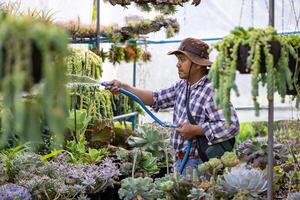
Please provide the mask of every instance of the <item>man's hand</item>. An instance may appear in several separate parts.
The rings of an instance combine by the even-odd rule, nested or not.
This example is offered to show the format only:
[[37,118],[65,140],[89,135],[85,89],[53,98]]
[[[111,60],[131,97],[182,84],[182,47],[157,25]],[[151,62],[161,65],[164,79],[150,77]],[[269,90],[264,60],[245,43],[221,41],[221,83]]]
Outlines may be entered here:
[[193,125],[189,123],[185,123],[181,124],[177,124],[182,128],[179,128],[176,130],[178,134],[182,136],[185,140],[189,140],[195,137],[196,136],[198,136],[203,135],[203,131],[202,128],[196,125]]
[[120,88],[124,88],[125,86],[126,85],[121,82],[117,80],[113,80],[109,82],[107,82],[108,86],[104,89],[106,89],[112,92],[113,93],[119,93],[118,90]]

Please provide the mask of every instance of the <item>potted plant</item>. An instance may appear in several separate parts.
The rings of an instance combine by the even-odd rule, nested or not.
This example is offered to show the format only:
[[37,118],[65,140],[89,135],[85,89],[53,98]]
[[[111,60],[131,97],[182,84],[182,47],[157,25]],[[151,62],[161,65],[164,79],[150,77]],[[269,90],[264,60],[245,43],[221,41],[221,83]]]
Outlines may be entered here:
[[[15,17],[8,14],[4,15],[0,14],[0,76],[0,91],[2,98],[1,120],[2,124],[1,142],[0,146],[7,144],[8,139],[16,135],[21,143],[30,140],[41,141],[41,131],[39,127],[41,120],[49,127],[51,132],[53,141],[63,141],[63,132],[65,128],[65,121],[67,114],[67,104],[65,97],[66,92],[64,87],[65,83],[65,55],[68,40],[65,31],[53,25],[35,20],[30,17]],[[41,110],[42,117],[37,117],[33,110]]]
[[271,26],[265,29],[257,29],[251,28],[248,30],[238,27],[222,40],[214,45],[219,53],[210,70],[209,77],[212,81],[212,84],[216,91],[216,103],[223,110],[227,122],[230,123],[230,110],[229,106],[231,89],[237,90],[237,87],[235,83],[236,69],[244,73],[251,73],[251,92],[255,108],[256,115],[259,115],[259,104],[257,100],[258,95],[258,87],[260,83],[267,86],[267,97],[269,100],[273,100],[273,94],[277,91],[283,100],[288,91],[293,89],[292,73],[288,64],[289,54],[298,59],[296,55],[295,50],[290,43],[286,42],[285,36],[279,36]]

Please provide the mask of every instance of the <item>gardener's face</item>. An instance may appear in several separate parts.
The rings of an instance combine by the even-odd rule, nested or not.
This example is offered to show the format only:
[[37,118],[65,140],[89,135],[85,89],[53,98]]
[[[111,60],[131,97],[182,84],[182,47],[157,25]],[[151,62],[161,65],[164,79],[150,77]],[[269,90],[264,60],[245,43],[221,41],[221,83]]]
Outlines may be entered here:
[[177,65],[176,65],[178,69],[178,74],[181,79],[186,79],[188,78],[189,70],[190,67],[192,62],[191,62],[189,58],[183,54],[177,54],[176,56],[178,60]]

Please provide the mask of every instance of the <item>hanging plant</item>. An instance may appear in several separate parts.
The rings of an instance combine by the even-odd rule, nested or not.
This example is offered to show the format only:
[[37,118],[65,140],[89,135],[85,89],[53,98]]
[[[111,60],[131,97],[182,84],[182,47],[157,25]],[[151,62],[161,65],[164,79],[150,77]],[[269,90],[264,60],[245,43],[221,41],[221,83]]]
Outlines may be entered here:
[[107,51],[106,53],[103,49],[102,47],[100,51],[99,50],[99,49],[94,47],[92,48],[90,48],[90,50],[100,57],[103,62],[105,62],[105,61],[108,57],[109,56]]
[[[54,142],[63,142],[63,132],[65,128],[65,122],[67,114],[67,109],[65,87],[65,54],[67,47],[67,36],[65,32],[55,26],[35,21],[28,17],[15,17],[8,15],[3,16],[0,12],[0,92],[2,97],[1,124],[2,129],[0,135],[0,146],[7,145],[8,139],[17,135],[21,143],[30,140],[41,141],[41,130],[39,130],[40,118],[36,116],[35,110],[40,110],[42,114],[42,118],[50,129]],[[31,101],[23,101],[21,97],[24,95],[29,98],[35,98]],[[38,86],[37,83],[43,83]]]
[[[299,61],[300,55],[300,37],[297,35],[288,35],[283,38],[287,39],[285,41],[293,47],[295,51],[291,51],[289,54],[288,62],[289,66],[289,68],[293,74],[292,78],[294,87],[292,90],[288,90],[287,93],[287,94],[296,96],[296,94],[299,102],[300,96],[300,59]],[[296,53],[293,55],[291,54]]]
[[214,46],[219,53],[210,71],[209,76],[212,81],[213,86],[216,90],[215,100],[217,105],[222,108],[227,122],[230,122],[230,97],[231,89],[237,90],[235,83],[236,70],[238,70],[242,73],[251,73],[251,84],[252,86],[251,93],[253,97],[256,115],[259,115],[259,103],[257,102],[259,83],[267,86],[267,97],[269,100],[273,100],[273,94],[277,91],[283,100],[288,90],[293,90],[292,73],[288,64],[290,55],[296,59],[298,59],[294,48],[286,41],[285,36],[280,36],[275,32],[273,28],[269,27],[265,29],[257,29],[251,28],[248,30],[239,27],[235,29],[221,41],[214,45]]
[[67,58],[67,73],[70,74],[84,75],[89,76],[95,79],[98,79],[102,77],[102,71],[103,73],[102,66],[102,61],[100,57],[91,51],[89,50],[84,49],[70,48],[68,57]]
[[142,49],[135,44],[130,44],[132,45],[128,45],[124,48],[124,52],[125,54],[124,59],[126,62],[137,61],[141,59],[142,51]]
[[151,53],[147,51],[144,51],[142,55],[142,61],[146,63],[146,62],[150,62],[151,61],[151,57],[152,57]]
[[[167,0],[161,1],[163,0],[105,0],[105,2],[109,2],[110,4],[114,6],[116,5],[120,5],[126,8],[132,3],[134,3],[144,11],[145,11],[149,12],[153,10],[158,11],[164,14],[174,14],[176,10],[176,6],[184,6],[182,5],[190,0],[176,0],[178,1]],[[193,0],[192,3],[192,5],[197,6],[201,3],[201,0]]]
[[124,60],[125,55],[124,52],[124,48],[119,46],[113,45],[112,45],[109,51],[109,57],[108,55],[109,62],[113,63],[114,65],[118,63],[119,65],[121,61]]
[[139,34],[140,35],[145,35],[153,32],[157,32],[161,30],[161,28],[165,28],[167,37],[172,37],[174,34],[179,32],[179,24],[176,19],[169,18],[165,18],[162,16],[158,16],[153,20],[148,20],[148,19],[138,22],[133,22],[127,23],[127,25],[121,28],[119,28],[115,25],[114,25],[107,27],[103,27],[101,33],[103,35],[107,36],[109,41],[113,43],[124,42],[128,41],[129,40],[138,39]]

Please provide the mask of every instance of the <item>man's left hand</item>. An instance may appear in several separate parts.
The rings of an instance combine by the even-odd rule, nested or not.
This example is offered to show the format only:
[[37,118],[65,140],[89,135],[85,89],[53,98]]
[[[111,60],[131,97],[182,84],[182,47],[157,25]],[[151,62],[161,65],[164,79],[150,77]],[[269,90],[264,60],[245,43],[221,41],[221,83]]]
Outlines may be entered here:
[[178,134],[182,136],[185,140],[189,140],[195,137],[195,136],[199,136],[203,134],[203,131],[201,127],[196,125],[193,125],[189,123],[182,123],[184,124],[180,124],[178,125],[182,128],[179,128],[176,130]]

